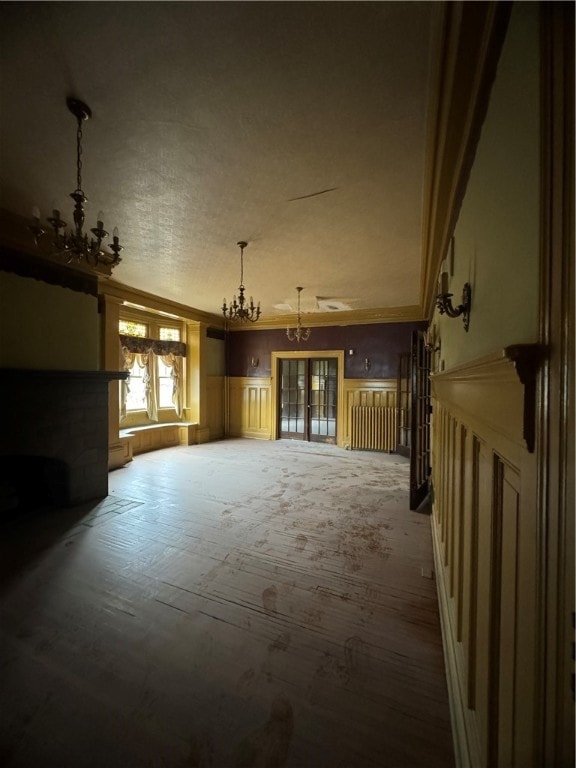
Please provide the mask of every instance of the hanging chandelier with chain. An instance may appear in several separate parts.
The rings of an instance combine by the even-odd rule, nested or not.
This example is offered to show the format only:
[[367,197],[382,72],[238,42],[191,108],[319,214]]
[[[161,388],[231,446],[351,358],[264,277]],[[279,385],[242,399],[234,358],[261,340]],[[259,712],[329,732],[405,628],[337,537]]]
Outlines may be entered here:
[[311,328],[302,328],[301,321],[300,296],[303,287],[297,287],[298,297],[297,326],[295,329],[287,328],[286,333],[289,341],[307,341],[311,333]]
[[238,296],[234,295],[232,302],[228,307],[225,298],[223,302],[222,309],[223,314],[226,319],[231,321],[246,322],[256,322],[259,318],[261,313],[259,301],[256,307],[253,301],[253,297],[251,296],[248,305],[244,296],[245,288],[243,281],[243,252],[248,243],[244,241],[240,241],[236,244],[240,247],[241,259],[241,270],[239,291]]
[[29,225],[38,246],[45,246],[51,256],[62,257],[69,263],[75,261],[79,263],[84,262],[93,268],[103,264],[113,269],[121,260],[119,253],[124,248],[120,245],[118,229],[114,228],[111,243],[107,244],[111,252],[103,250],[103,242],[108,236],[108,232],[104,229],[102,212],[98,213],[96,226],[90,230],[93,236],[89,238],[88,234],[83,231],[85,216],[84,204],[88,201],[82,189],[82,123],[91,118],[92,112],[85,103],[70,96],[66,102],[69,110],[77,119],[77,188],[69,195],[74,201],[74,228],[66,231],[66,222],[61,219],[59,210],[55,209],[47,220],[51,226],[53,235],[49,243],[41,239],[46,232],[40,224],[40,209],[35,206],[33,210],[33,223]]

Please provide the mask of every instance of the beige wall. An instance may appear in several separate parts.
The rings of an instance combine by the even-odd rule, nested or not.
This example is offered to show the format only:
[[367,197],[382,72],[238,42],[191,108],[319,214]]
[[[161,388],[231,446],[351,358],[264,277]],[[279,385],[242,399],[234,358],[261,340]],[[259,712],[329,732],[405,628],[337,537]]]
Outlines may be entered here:
[[0,272],[0,367],[65,370],[99,370],[99,337],[98,306],[96,297],[7,272]]
[[537,3],[519,3],[514,6],[474,164],[454,234],[454,272],[450,280],[450,291],[454,293],[453,303],[459,304],[464,283],[470,282],[472,289],[472,307],[469,332],[465,332],[461,320],[435,314],[434,320],[441,339],[440,357],[446,370],[512,344],[537,342],[538,338],[539,205],[539,35]]

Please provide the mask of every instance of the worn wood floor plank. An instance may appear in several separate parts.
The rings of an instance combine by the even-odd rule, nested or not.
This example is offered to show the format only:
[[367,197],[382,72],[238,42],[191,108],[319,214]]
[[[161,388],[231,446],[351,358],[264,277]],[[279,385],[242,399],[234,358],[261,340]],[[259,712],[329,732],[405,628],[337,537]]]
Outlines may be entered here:
[[138,456],[132,464],[110,475],[110,496],[101,502],[69,510],[40,511],[3,525],[0,603],[3,705],[0,720],[0,755],[4,765],[90,768],[164,766],[207,768],[450,768],[454,763],[435,583],[421,575],[433,566],[429,518],[407,510],[408,462],[401,457],[339,450],[333,446],[298,443],[228,440],[205,445],[168,449]]

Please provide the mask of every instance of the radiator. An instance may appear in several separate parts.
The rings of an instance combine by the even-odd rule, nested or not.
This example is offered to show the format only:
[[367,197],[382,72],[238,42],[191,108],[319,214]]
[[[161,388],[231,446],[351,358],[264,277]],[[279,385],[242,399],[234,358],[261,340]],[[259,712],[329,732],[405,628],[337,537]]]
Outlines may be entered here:
[[392,452],[396,451],[396,408],[379,406],[351,406],[351,449],[375,450]]

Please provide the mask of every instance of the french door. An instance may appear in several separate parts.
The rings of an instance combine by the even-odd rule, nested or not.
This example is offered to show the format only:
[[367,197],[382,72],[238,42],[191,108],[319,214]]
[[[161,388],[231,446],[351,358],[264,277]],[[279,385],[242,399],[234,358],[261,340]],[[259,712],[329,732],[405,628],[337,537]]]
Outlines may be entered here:
[[420,331],[413,331],[412,336],[410,384],[410,509],[415,510],[422,503],[429,491],[430,464],[430,352],[426,349],[424,334]]
[[336,443],[337,412],[337,384],[338,362],[335,358],[316,359],[280,359],[280,389],[279,434],[281,438],[309,441]]

